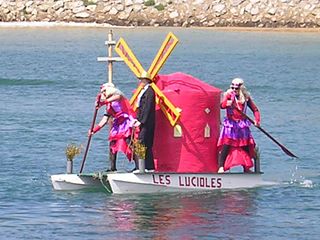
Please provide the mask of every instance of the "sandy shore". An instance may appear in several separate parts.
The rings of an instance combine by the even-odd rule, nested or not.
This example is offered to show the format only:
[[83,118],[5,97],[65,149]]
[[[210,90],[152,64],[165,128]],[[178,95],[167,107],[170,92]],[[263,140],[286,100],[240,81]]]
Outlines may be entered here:
[[0,28],[17,28],[36,27],[81,27],[100,28],[133,28],[131,27],[115,26],[108,24],[87,23],[67,22],[0,22]]
[[[65,22],[0,22],[0,28],[30,28],[37,27],[41,28],[58,27],[65,27],[100,28],[147,28],[151,29],[152,28],[182,28],[180,27],[150,27],[142,26],[144,27],[122,26],[116,26],[108,24],[87,23]],[[217,31],[221,30],[222,31],[246,31],[267,32],[316,32],[320,33],[320,28],[268,28],[246,27],[189,27],[192,28],[210,30]]]

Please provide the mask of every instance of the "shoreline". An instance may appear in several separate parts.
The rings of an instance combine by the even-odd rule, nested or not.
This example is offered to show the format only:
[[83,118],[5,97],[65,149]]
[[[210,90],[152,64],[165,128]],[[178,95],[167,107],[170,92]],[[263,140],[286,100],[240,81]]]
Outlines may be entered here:
[[89,23],[67,22],[0,22],[0,29],[9,28],[101,28],[124,29],[161,29],[166,28],[171,29],[199,29],[217,31],[221,30],[222,31],[226,31],[235,32],[239,31],[262,32],[289,32],[310,33],[320,33],[320,28],[287,28],[283,27],[275,28],[246,27],[186,27],[162,26],[121,26],[113,25],[105,23],[99,24],[101,23]]

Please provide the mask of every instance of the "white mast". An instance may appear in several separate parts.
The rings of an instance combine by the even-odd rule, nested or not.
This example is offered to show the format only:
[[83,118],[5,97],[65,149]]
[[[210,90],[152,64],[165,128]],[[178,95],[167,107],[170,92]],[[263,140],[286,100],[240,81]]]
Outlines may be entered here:
[[113,39],[113,34],[111,29],[108,34],[108,40],[104,42],[107,47],[107,57],[98,57],[97,60],[99,62],[107,62],[108,66],[108,83],[112,83],[113,81],[113,62],[118,62],[123,61],[122,58],[118,57],[114,57],[112,56],[113,48],[116,44],[116,43]]

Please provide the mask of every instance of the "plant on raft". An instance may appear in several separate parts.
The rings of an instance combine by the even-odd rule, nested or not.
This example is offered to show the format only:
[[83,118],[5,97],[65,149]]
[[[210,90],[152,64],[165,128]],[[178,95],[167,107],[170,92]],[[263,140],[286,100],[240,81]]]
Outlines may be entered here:
[[68,161],[74,161],[72,160],[76,157],[75,156],[80,154],[82,149],[82,145],[77,146],[77,145],[73,143],[69,143],[71,144],[68,144],[65,150],[66,157]]
[[138,140],[134,139],[136,140],[133,140],[133,144],[134,152],[140,159],[145,159],[146,153],[146,151],[147,147]]

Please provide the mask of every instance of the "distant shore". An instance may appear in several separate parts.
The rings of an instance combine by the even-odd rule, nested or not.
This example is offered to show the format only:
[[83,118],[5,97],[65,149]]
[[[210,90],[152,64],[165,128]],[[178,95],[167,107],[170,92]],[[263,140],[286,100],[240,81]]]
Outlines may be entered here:
[[[181,28],[181,27],[166,27],[136,26],[138,27],[130,26],[118,26],[107,24],[92,23],[62,22],[0,22],[0,30],[6,28],[72,28],[76,27],[87,28],[100,28],[123,29],[127,29],[142,28],[149,29],[166,28],[170,29]],[[203,29],[217,31],[221,30],[222,31],[245,31],[268,32],[307,32],[305,33],[312,32],[316,32],[320,33],[320,28],[283,28],[285,27],[279,28],[269,28],[247,27],[188,27],[194,29]]]
[[[65,26],[102,27],[143,27],[197,27],[210,28],[241,29],[245,28],[257,30],[264,29],[271,29],[277,31],[291,31],[291,29],[305,29],[302,31],[318,31],[320,27],[320,0],[220,0],[215,1],[207,0],[119,0],[115,1],[101,0],[26,0],[7,1],[0,0],[0,23],[5,26],[12,21],[15,26]],[[48,22],[44,25],[42,22]]]

